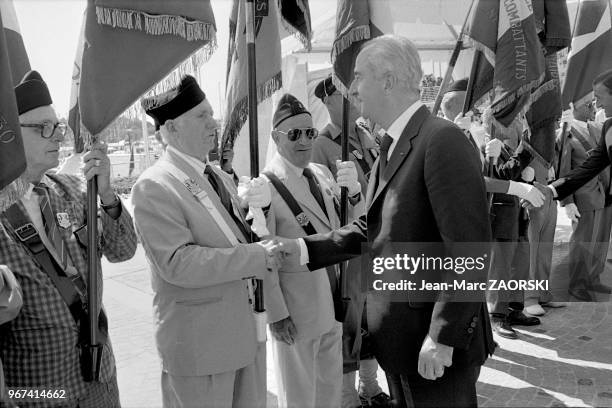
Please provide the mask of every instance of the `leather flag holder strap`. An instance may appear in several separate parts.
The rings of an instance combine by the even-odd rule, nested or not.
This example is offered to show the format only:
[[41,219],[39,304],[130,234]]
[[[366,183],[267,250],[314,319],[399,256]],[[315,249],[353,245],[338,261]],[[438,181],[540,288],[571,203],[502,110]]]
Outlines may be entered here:
[[[291,193],[275,174],[269,171],[262,173],[267,177],[288,206],[299,224],[307,235],[315,235],[317,232],[300,206]],[[327,268],[327,274],[330,281],[334,306],[335,319],[339,322],[344,322],[348,306],[348,300],[342,299],[338,282],[337,267],[334,265]]]
[[[89,330],[88,318],[86,304],[86,286],[84,280],[78,272],[73,276],[69,276],[58,263],[45,246],[38,232],[28,216],[15,204],[4,212],[12,229],[7,229],[13,234],[32,256],[34,260],[47,275],[53,283],[68,308],[79,329],[80,336]],[[99,325],[98,329],[100,344],[105,344],[108,337],[108,324],[104,311],[100,308]],[[81,347],[85,346],[79,341]]]

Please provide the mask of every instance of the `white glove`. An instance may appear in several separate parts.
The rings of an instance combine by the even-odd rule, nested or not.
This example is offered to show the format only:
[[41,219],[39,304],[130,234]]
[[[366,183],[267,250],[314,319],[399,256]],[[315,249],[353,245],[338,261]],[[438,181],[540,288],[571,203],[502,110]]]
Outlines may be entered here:
[[566,205],[565,205],[564,209],[568,218],[572,222],[578,222],[581,215],[580,214],[575,204],[574,203],[570,203]]
[[531,166],[527,166],[521,173],[521,177],[523,181],[527,182],[531,182],[534,180],[535,176],[535,171]]
[[471,118],[473,114],[473,112],[472,111],[468,111],[464,117],[463,113],[459,113],[455,119],[454,118],[454,123],[460,128],[465,131],[465,130],[469,130],[471,126]]
[[498,139],[493,139],[486,143],[485,150],[485,155],[494,159],[494,162],[499,157],[501,153],[501,149],[503,145],[503,142]]
[[566,110],[565,109],[562,113],[561,119],[561,123],[567,123],[571,125],[574,119],[573,110],[574,108],[573,103],[570,102],[569,107],[570,105],[570,109]]
[[361,186],[358,180],[357,170],[354,162],[350,161],[341,162],[340,160],[336,160],[337,176],[337,184],[341,187],[347,187],[348,191],[348,196],[351,197],[355,195],[361,191]]
[[238,186],[238,195],[242,202],[242,203],[254,208],[263,208],[269,206],[271,201],[271,192],[267,180],[261,176],[250,180],[248,177],[242,176]]
[[545,198],[544,194],[534,186],[525,183],[510,181],[510,185],[507,194],[513,195],[526,200],[530,202],[534,207],[539,207],[543,205]]

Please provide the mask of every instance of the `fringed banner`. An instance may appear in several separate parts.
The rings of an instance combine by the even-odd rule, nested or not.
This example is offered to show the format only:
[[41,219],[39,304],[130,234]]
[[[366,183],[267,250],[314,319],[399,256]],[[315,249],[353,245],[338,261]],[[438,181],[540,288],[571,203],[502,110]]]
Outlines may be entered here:
[[295,36],[302,44],[306,50],[310,51],[312,37],[310,12],[308,0],[280,0],[279,3],[281,19],[283,26],[287,31]]
[[[248,85],[247,81],[248,73],[246,38],[245,32],[246,18],[242,0],[234,0],[232,11],[230,17],[230,34],[228,56],[228,70],[226,88],[226,103],[224,131],[221,144],[224,149],[232,148],[236,139],[248,116]],[[258,104],[268,98],[276,91],[282,88],[281,57],[281,50],[278,23],[278,10],[276,0],[257,0],[255,20],[255,36],[257,67],[257,98]]]

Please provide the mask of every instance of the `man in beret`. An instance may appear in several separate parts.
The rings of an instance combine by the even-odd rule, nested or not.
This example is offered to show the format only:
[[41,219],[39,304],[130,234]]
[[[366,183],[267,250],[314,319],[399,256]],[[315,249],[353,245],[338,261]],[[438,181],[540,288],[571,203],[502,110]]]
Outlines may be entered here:
[[[334,301],[340,302],[340,290],[336,266],[318,269],[310,273],[305,266],[293,267],[286,265],[279,271],[281,293],[277,296],[273,294],[267,295],[267,312],[273,338],[272,342],[278,385],[278,395],[279,407],[305,408],[326,407],[338,408],[341,404],[342,376],[342,317],[334,312]],[[350,219],[364,212],[364,207],[354,162],[338,162],[337,183],[330,171],[324,166],[311,162],[313,146],[318,134],[313,124],[311,115],[300,101],[290,94],[285,94],[280,100],[274,114],[272,136],[277,148],[277,153],[262,173],[272,182],[272,202],[268,217],[268,228],[271,234],[289,238],[301,237],[314,233],[327,232],[340,226],[338,212],[339,186],[347,187],[350,205],[349,214]]]
[[[35,70],[26,75],[15,91],[27,165],[25,176],[31,184],[30,190],[22,200],[2,213],[1,221],[7,234],[0,234],[0,263],[9,266],[22,286],[23,296],[23,308],[2,336],[1,354],[5,369],[7,386],[14,388],[61,389],[65,399],[20,401],[19,406],[106,407],[118,407],[119,403],[115,364],[110,339],[105,342],[102,353],[99,381],[85,382],[79,362],[80,325],[79,320],[83,315],[87,281],[86,234],[87,201],[85,180],[75,176],[56,174],[50,170],[58,166],[59,147],[66,129],[64,124],[58,122],[47,86]],[[97,175],[99,197],[101,202],[99,249],[110,262],[122,262],[134,256],[137,244],[131,218],[110,186],[110,164],[104,144],[100,143],[93,146],[91,151],[84,156],[84,173],[87,180]],[[102,307],[99,322],[102,337],[107,336],[107,321]],[[98,280],[100,308],[102,296],[102,278],[100,273]]]
[[[343,326],[343,355],[344,359],[343,370],[343,407],[353,408],[361,405],[360,397],[374,407],[388,405],[389,397],[382,390],[377,381],[378,364],[366,348],[362,348],[362,329],[367,332],[363,319],[365,308],[365,294],[362,290],[361,273],[361,259],[353,259],[348,262],[346,273],[349,284],[349,296],[351,300]],[[335,162],[341,159],[341,143],[343,104],[343,96],[336,88],[330,76],[317,83],[315,94],[326,107],[331,120],[319,133],[313,144],[312,162],[321,164],[328,168],[335,175],[337,171]],[[358,122],[358,110],[351,104],[349,112],[349,159],[355,163],[363,198],[367,191],[368,181],[372,166],[378,155],[378,146],[370,132],[363,123]],[[355,371],[359,369],[359,392],[355,390]]]
[[[231,176],[207,162],[209,151],[214,147],[216,123],[211,105],[193,77],[185,76],[177,87],[161,95],[143,100],[146,111],[153,118],[167,147],[161,158],[141,175],[132,190],[135,224],[149,263],[153,290],[157,346],[162,362],[162,394],[164,407],[265,407],[266,398],[265,343],[258,342],[249,293],[250,278],[265,279],[263,287],[273,290],[272,271],[276,264],[270,241],[256,242],[244,215]],[[249,206],[268,207],[270,198],[264,182],[253,186],[244,197]]]

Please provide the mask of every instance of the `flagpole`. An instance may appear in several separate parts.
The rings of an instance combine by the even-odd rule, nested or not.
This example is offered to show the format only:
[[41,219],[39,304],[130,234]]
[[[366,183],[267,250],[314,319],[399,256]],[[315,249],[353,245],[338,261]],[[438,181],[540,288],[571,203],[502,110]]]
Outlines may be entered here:
[[[83,370],[84,380],[88,382],[99,380],[101,361],[102,345],[98,343],[98,318],[99,314],[98,305],[98,227],[97,216],[98,212],[97,197],[98,193],[97,176],[93,176],[87,183],[87,239],[88,243],[87,248],[88,269],[87,300],[87,319],[88,329],[86,335],[89,337],[85,339],[81,352],[84,354],[80,364],[84,364]],[[92,136],[92,146],[96,143],[98,136]]]
[[[558,157],[558,161],[556,171],[556,176],[559,177],[561,166],[561,160],[564,152],[564,148],[565,142],[569,133],[569,126],[568,122],[563,122],[560,140],[560,144]],[[572,30],[572,41],[575,34],[578,17],[580,11],[581,1],[579,0],[573,25]],[[568,52],[568,57],[570,57],[569,53],[571,52],[571,42]],[[566,72],[566,79],[567,77],[567,70]],[[569,60],[568,62],[568,68],[569,66]],[[611,7],[612,4],[609,3]]]
[[[255,37],[254,27],[255,21],[255,13],[254,0],[246,0],[246,27],[248,78],[249,131],[250,151],[250,167],[251,177],[255,178],[259,176],[259,158],[257,108],[256,58]],[[263,280],[255,279],[254,307],[254,313],[260,313],[265,312],[263,294]]]
[[475,0],[472,0],[464,21],[463,25],[458,37],[449,62],[445,75],[441,84],[432,109],[432,113],[435,117],[437,115],[440,107],[442,98],[444,94],[444,91],[449,83],[460,52],[463,47],[463,39],[467,25],[470,14]]
[[[341,151],[341,158],[343,162],[349,160],[349,124],[350,102],[347,96],[343,96],[342,115]],[[341,303],[343,308],[342,315],[344,317],[346,307],[351,299],[346,295],[348,294],[347,281],[345,278],[346,263],[342,261],[339,265],[339,269],[338,286],[340,291]],[[346,225],[348,222],[348,189],[342,186],[341,190],[340,211],[341,225]]]

